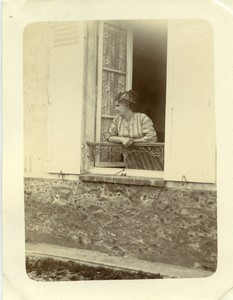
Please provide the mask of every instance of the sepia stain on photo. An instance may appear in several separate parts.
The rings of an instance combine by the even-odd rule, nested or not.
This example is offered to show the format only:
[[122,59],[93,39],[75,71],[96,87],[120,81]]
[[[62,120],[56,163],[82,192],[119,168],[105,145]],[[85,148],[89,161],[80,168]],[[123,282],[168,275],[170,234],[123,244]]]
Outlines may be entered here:
[[24,30],[23,64],[24,80],[24,176],[25,212],[25,265],[28,276],[34,280],[43,281],[190,278],[201,278],[211,276],[217,268],[217,212],[214,92],[213,35],[211,25],[205,20],[180,19],[176,20],[156,20],[126,20],[51,22],[30,23]]

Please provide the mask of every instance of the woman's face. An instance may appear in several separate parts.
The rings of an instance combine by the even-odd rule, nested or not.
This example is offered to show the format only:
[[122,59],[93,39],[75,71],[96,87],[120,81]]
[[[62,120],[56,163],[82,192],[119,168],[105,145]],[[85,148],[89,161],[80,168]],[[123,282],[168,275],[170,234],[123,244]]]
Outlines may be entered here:
[[126,111],[130,110],[129,109],[128,105],[123,102],[116,102],[115,110],[119,116],[124,116]]

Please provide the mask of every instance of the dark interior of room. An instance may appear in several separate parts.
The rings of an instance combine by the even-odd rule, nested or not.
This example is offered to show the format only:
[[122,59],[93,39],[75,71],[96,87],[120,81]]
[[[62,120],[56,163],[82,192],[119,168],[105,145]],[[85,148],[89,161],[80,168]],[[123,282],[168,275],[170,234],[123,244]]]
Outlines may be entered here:
[[151,118],[154,124],[154,127],[157,133],[159,142],[164,142],[165,134],[165,118],[166,96],[166,75],[167,53],[167,21],[153,20],[151,21],[136,21],[133,25],[133,72],[132,89],[138,93],[140,99],[138,100],[137,111],[145,113]]

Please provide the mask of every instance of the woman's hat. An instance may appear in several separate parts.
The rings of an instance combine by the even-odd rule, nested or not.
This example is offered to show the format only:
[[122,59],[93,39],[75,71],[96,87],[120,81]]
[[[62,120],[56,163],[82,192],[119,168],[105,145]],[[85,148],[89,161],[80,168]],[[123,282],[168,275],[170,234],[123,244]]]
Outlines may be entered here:
[[138,95],[135,91],[131,90],[127,91],[118,93],[116,97],[116,101],[125,101],[129,103],[136,104],[136,101],[138,97]]

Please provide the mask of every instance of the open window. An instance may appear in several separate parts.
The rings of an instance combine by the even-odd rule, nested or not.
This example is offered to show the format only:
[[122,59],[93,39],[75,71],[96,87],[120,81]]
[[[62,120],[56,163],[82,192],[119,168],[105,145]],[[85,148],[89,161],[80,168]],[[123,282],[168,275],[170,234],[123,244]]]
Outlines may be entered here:
[[[98,43],[98,72],[97,83],[98,89],[96,123],[96,143],[87,143],[90,148],[93,166],[99,168],[124,168],[163,171],[164,163],[165,111],[166,87],[166,44],[167,26],[166,21],[158,22],[159,26],[155,29],[153,22],[133,21],[128,21],[114,22],[100,22],[99,26]],[[118,144],[110,144],[106,140],[111,122],[116,115],[115,110],[115,97],[118,92],[127,90],[132,89],[139,94],[139,100],[136,111],[147,114],[151,119],[158,136],[158,143],[152,144],[135,144],[131,147],[124,147]],[[125,157],[130,155],[133,157],[133,162],[130,167],[125,164]]]
[[[48,108],[48,173],[77,174],[89,172],[97,174],[119,174],[125,169],[124,152],[131,151],[140,157],[147,153],[161,163],[157,169],[127,169],[126,175],[134,175],[149,176],[170,181],[180,181],[214,183],[216,171],[214,100],[213,35],[211,25],[204,20],[134,20],[128,21],[59,22],[51,23],[51,40],[49,65]],[[137,111],[144,113],[151,118],[158,136],[158,143],[148,145],[136,144],[131,148],[124,149],[121,144],[111,144],[106,141],[106,133],[115,114],[115,96],[119,91],[132,89],[137,92],[142,100],[138,102]]]

